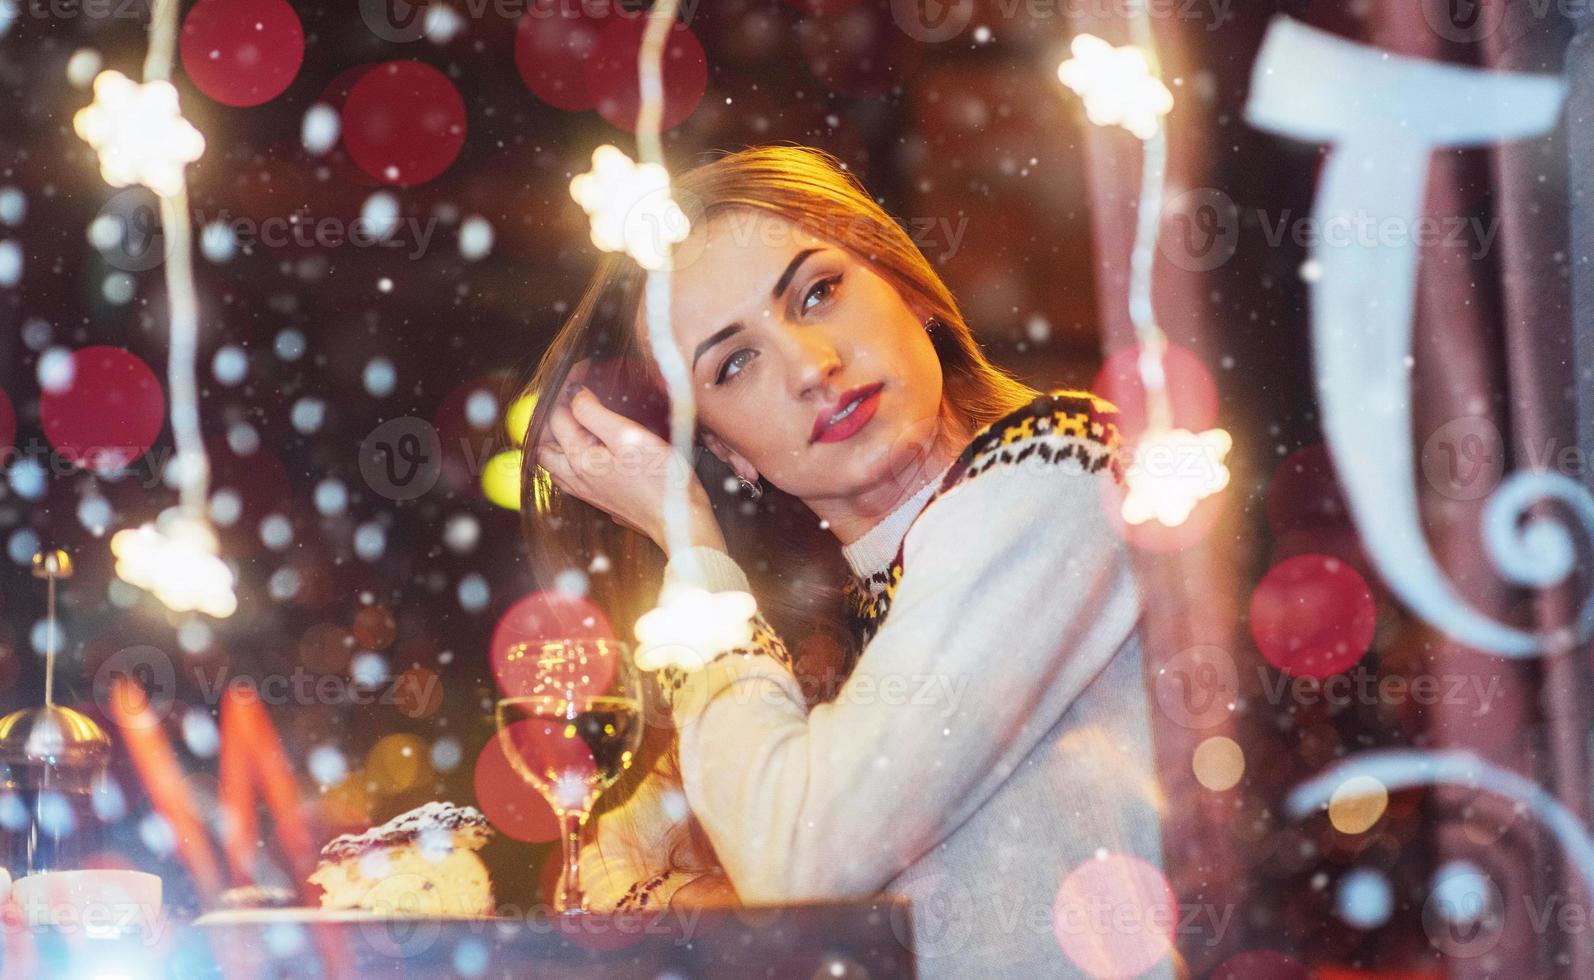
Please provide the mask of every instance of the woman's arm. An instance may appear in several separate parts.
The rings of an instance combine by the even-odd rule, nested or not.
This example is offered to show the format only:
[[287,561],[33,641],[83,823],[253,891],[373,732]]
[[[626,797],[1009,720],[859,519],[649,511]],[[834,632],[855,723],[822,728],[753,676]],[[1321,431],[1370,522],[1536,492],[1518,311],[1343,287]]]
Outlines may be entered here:
[[[904,543],[903,573],[888,614],[835,701],[807,710],[801,689],[785,664],[784,647],[760,618],[760,650],[722,656],[700,672],[677,678],[673,698],[686,796],[744,901],[759,902],[870,895],[883,887],[980,807],[1055,723],[1128,637],[1139,615],[1139,601],[1122,542],[1102,510],[1104,471],[1090,476],[1073,467],[1032,461],[982,472],[934,500],[911,526]],[[749,588],[744,574],[725,553],[700,546],[670,557],[666,583],[686,580],[712,590]]]
[[[592,911],[645,911],[676,904],[705,904],[724,878],[695,868],[705,863],[694,853],[687,828],[688,808],[679,785],[656,768],[649,772],[622,803],[597,815],[580,855],[583,888]],[[673,863],[684,860],[693,867],[678,866]]]

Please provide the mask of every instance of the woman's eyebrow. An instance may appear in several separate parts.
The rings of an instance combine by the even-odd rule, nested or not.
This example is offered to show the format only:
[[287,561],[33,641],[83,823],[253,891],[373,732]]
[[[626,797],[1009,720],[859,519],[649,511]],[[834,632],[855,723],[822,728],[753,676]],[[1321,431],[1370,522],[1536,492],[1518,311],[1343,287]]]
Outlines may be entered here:
[[[771,297],[777,300],[785,290],[804,261],[812,255],[823,249],[811,248],[798,253],[788,264],[771,291]],[[741,323],[733,323],[717,331],[696,347],[692,364],[694,372],[698,361],[705,352],[743,328]]]
[[705,352],[742,329],[742,324],[738,322],[722,328],[698,345],[695,351],[691,369],[695,371],[698,360]]
[[781,296],[801,265],[807,258],[821,250],[817,248],[810,248],[798,253],[791,261],[775,284],[771,292],[771,297],[777,299]]

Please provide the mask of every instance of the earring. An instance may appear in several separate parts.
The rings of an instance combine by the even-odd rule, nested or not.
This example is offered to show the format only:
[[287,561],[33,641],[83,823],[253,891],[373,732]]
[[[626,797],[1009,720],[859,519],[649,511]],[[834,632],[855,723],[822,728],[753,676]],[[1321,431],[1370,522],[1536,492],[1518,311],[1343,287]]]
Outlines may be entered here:
[[748,481],[746,478],[738,478],[742,490],[747,493],[749,499],[756,501],[760,499],[763,493],[763,489],[761,480]]
[[924,321],[924,326],[927,333],[933,334],[940,322],[936,316],[932,315]]

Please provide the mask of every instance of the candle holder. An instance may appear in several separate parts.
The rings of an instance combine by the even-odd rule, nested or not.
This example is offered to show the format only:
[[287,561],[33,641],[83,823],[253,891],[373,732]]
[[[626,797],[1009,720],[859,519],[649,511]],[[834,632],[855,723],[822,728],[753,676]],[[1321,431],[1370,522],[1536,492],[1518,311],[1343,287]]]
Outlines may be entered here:
[[13,879],[48,871],[80,869],[85,858],[100,849],[100,822],[93,814],[92,795],[109,762],[111,741],[102,727],[83,713],[53,703],[56,644],[55,581],[71,577],[72,565],[64,551],[54,551],[34,556],[34,576],[48,580],[45,704],[22,709],[0,718],[0,836],[4,841],[5,867]]

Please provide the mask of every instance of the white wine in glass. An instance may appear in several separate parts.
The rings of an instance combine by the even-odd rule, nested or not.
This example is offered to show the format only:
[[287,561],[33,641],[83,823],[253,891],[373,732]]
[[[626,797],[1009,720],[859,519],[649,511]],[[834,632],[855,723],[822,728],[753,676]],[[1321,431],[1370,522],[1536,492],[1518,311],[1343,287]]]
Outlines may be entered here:
[[600,638],[546,640],[524,654],[538,658],[528,694],[499,700],[496,707],[497,734],[511,768],[543,796],[560,821],[564,839],[564,868],[556,908],[566,915],[587,910],[579,873],[581,834],[596,801],[629,767],[639,747],[644,727],[642,689],[628,643]]

